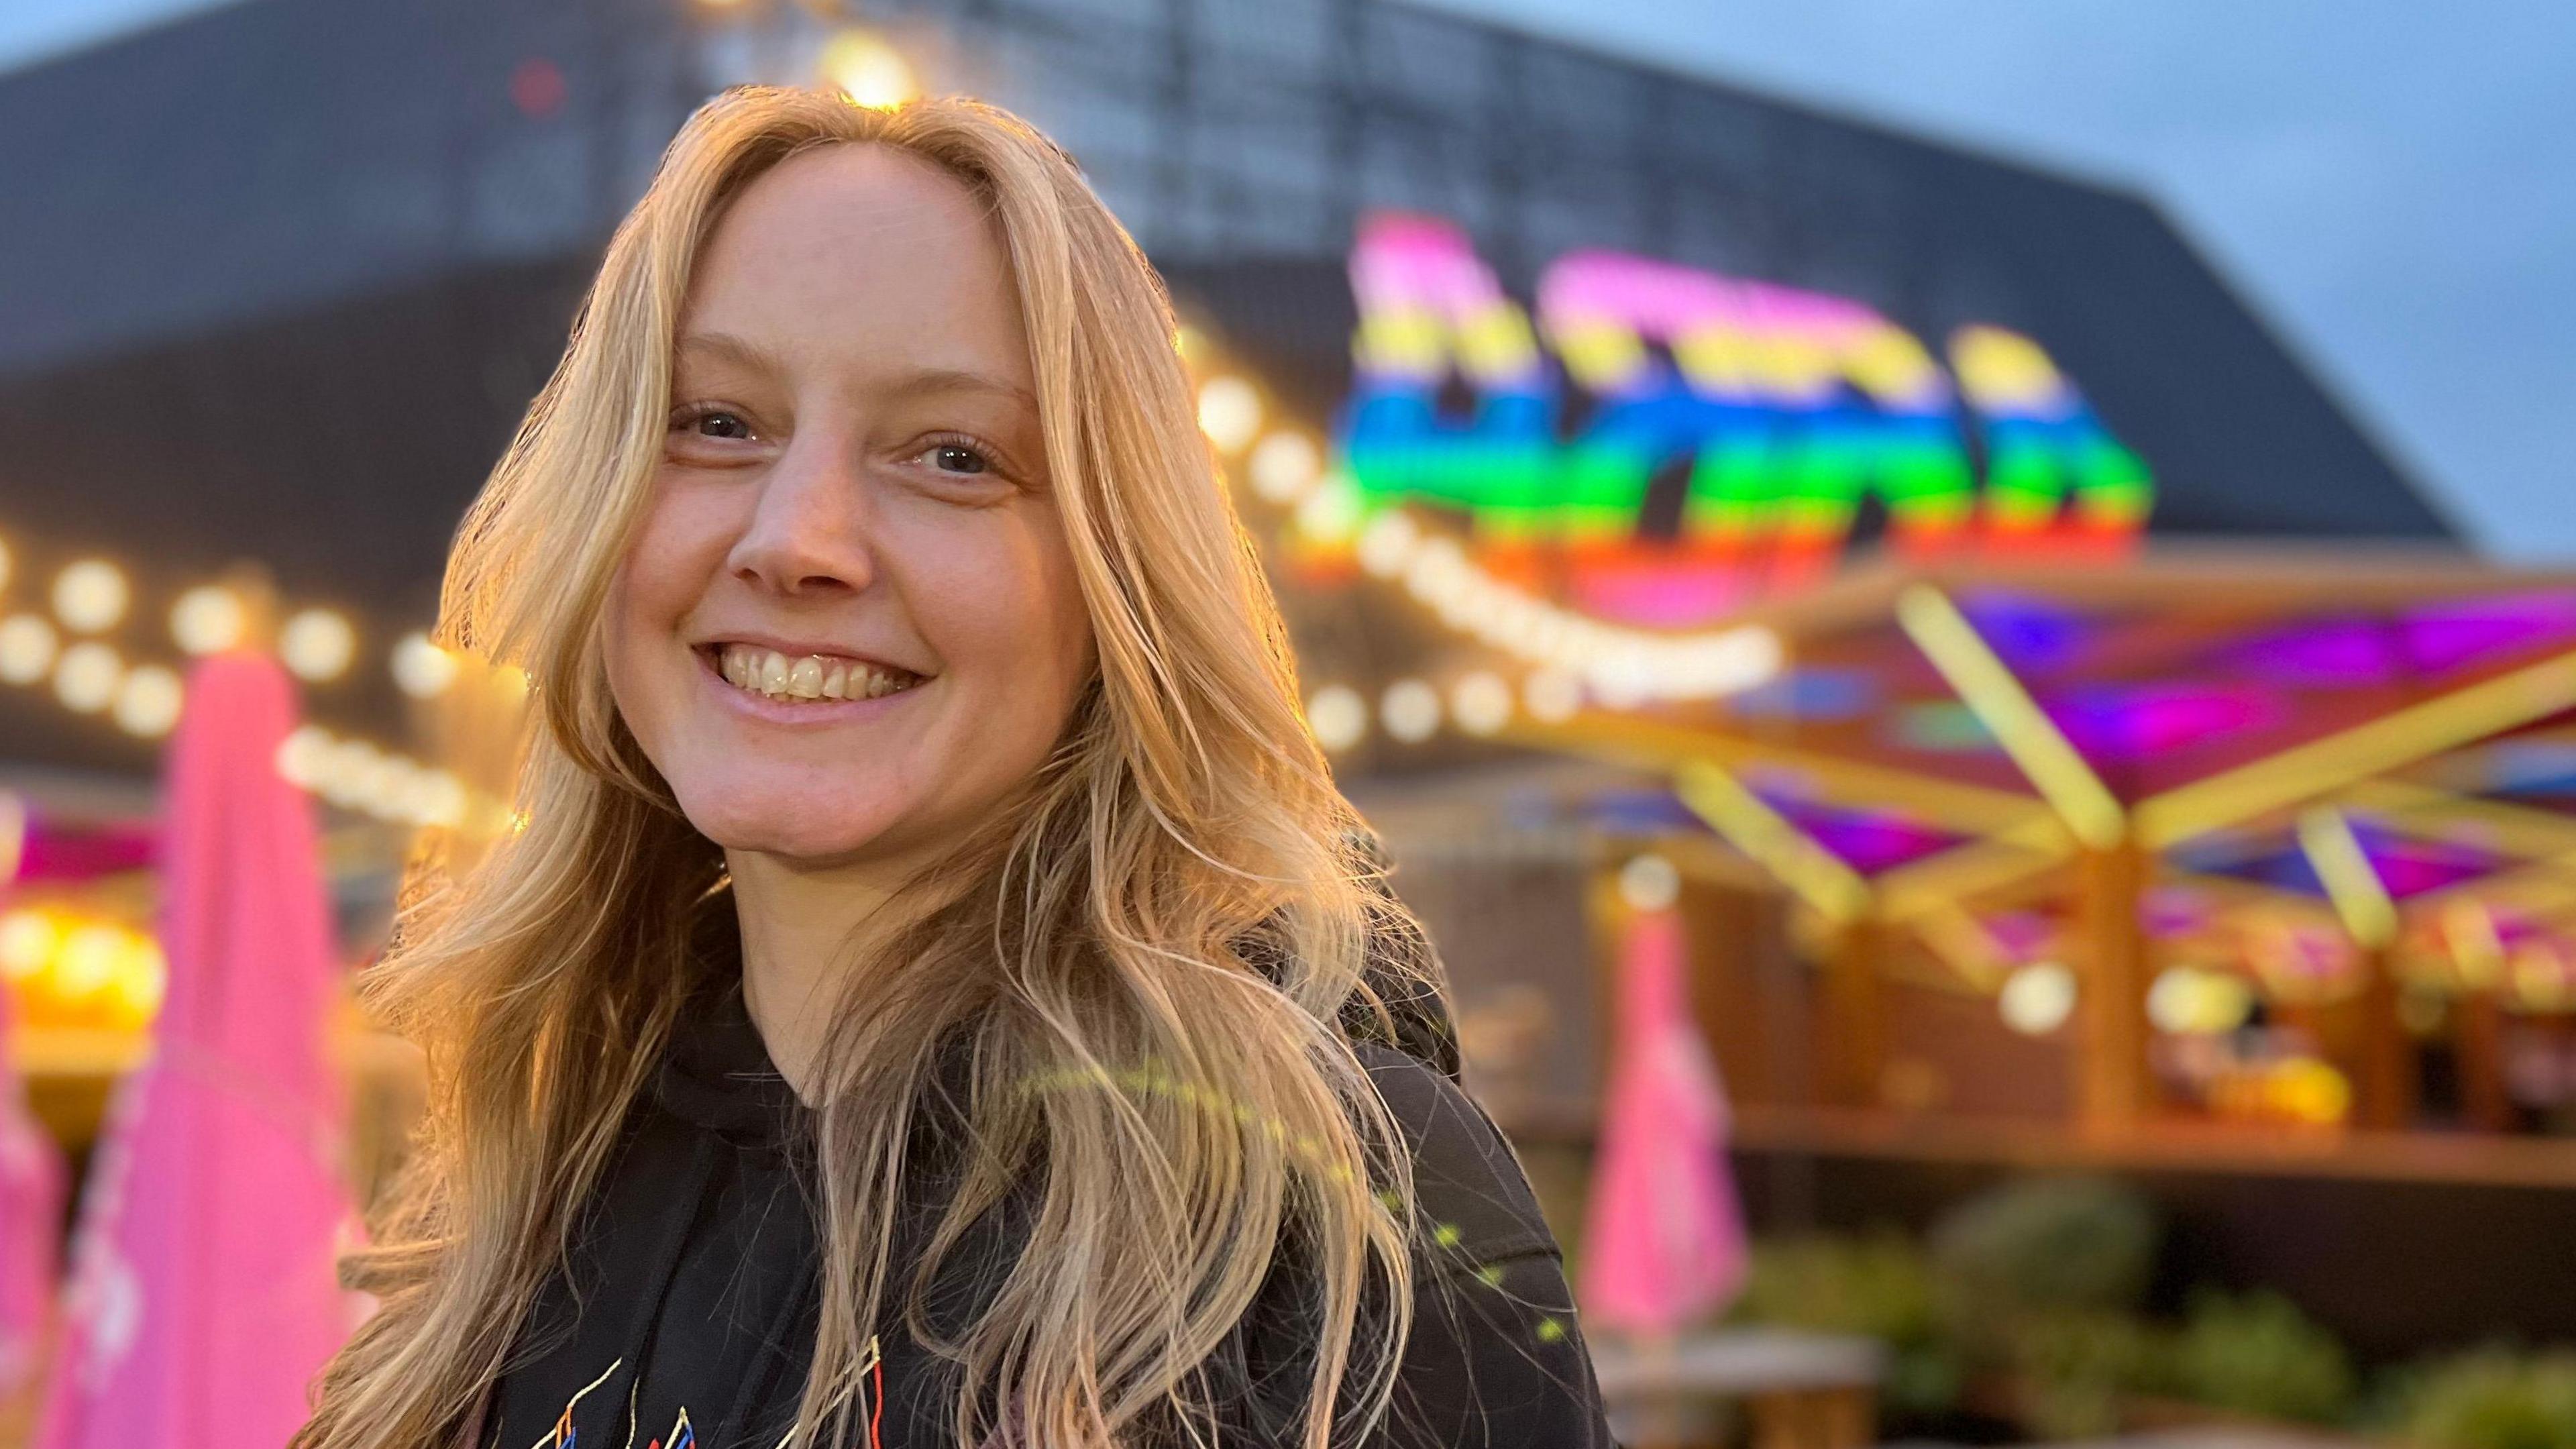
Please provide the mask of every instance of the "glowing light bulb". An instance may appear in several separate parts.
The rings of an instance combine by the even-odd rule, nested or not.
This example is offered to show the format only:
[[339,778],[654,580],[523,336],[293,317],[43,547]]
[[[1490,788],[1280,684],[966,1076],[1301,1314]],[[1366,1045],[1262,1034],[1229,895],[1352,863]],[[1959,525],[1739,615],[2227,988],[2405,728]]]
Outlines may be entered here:
[[1679,872],[1668,859],[1659,854],[1648,852],[1632,857],[1621,869],[1618,879],[1618,889],[1623,900],[1631,909],[1641,912],[1655,912],[1670,908],[1678,899],[1681,882]]
[[1477,671],[1461,677],[1452,688],[1450,705],[1452,714],[1461,729],[1473,735],[1488,736],[1497,733],[1508,724],[1514,705],[1512,690],[1505,681],[1491,672]]
[[1247,466],[1254,491],[1265,500],[1284,505],[1299,501],[1315,483],[1321,474],[1322,457],[1315,443],[1303,433],[1282,430],[1263,438],[1250,455]]
[[356,642],[354,629],[343,615],[327,608],[308,608],[290,617],[279,632],[279,654],[290,669],[306,680],[321,682],[336,678],[346,671],[355,655]]
[[1298,504],[1293,516],[1294,526],[1303,538],[1321,545],[1347,545],[1360,527],[1362,508],[1356,489],[1341,481],[1328,480],[1308,492]]
[[1307,715],[1309,725],[1320,745],[1329,752],[1342,752],[1358,744],[1367,731],[1368,713],[1366,703],[1356,691],[1341,685],[1329,685],[1317,691],[1308,704]]
[[861,27],[835,33],[825,44],[818,59],[818,70],[824,81],[839,90],[852,103],[868,109],[896,109],[909,102],[920,93],[912,67],[882,36]]
[[450,686],[459,670],[454,656],[430,640],[425,633],[415,631],[402,637],[392,650],[391,667],[397,686],[415,698],[433,698]]
[[1403,679],[1390,685],[1380,701],[1380,714],[1389,735],[1399,741],[1417,743],[1427,739],[1437,731],[1443,713],[1439,693],[1427,682],[1417,679]]
[[117,689],[113,707],[113,716],[121,728],[141,738],[156,738],[172,730],[180,715],[185,691],[178,675],[164,666],[146,664],[127,672]]
[[1198,413],[1201,429],[1221,451],[1232,455],[1250,445],[1262,424],[1262,404],[1254,387],[1242,378],[1228,375],[1210,379],[1200,388]]
[[2064,966],[2050,961],[2023,966],[2009,975],[1999,994],[1998,1007],[2003,1020],[2013,1030],[2028,1035],[2045,1035],[2057,1029],[2069,1018],[2077,1001],[2077,984],[2073,973]]
[[1582,684],[1572,673],[1554,668],[1536,671],[1524,681],[1522,693],[1524,704],[1532,717],[1542,723],[1555,724],[1572,719],[1582,704]]
[[247,628],[248,612],[238,593],[219,585],[202,585],[185,591],[173,605],[169,622],[174,639],[182,650],[192,655],[206,655],[229,649],[240,643]]
[[55,918],[40,909],[21,907],[0,915],[0,974],[13,981],[23,981],[43,971],[50,962],[59,946],[63,932]]
[[318,789],[327,757],[335,745],[327,730],[308,723],[295,729],[280,744],[276,753],[275,764],[281,776],[293,785],[306,790]]
[[124,672],[122,662],[112,648],[93,641],[77,644],[64,651],[54,666],[54,683],[57,696],[65,706],[88,714],[105,709],[113,702]]
[[0,680],[19,685],[31,684],[45,677],[56,657],[58,642],[56,632],[46,620],[35,615],[19,614],[0,621]]
[[2230,973],[2177,965],[2160,973],[2151,985],[2146,1002],[2148,1017],[2158,1029],[2171,1034],[2224,1034],[2242,1026],[2252,1008],[2252,992],[2242,979]]
[[1404,573],[1420,543],[1420,532],[1411,519],[1400,511],[1387,511],[1375,516],[1360,533],[1355,551],[1362,568],[1374,576],[1391,579]]
[[130,603],[130,589],[124,574],[114,565],[103,560],[91,559],[70,564],[56,578],[51,597],[57,617],[75,632],[95,633],[112,627],[123,618]]

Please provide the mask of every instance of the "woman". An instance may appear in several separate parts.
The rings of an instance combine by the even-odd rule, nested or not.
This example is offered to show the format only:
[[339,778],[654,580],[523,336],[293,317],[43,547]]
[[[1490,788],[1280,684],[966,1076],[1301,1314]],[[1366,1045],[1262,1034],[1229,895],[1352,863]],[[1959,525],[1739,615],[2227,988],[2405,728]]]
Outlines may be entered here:
[[414,905],[366,989],[377,1009],[429,1048],[434,1101],[410,1174],[351,1273],[382,1305],[329,1369],[297,1449],[637,1446],[1588,1445],[1608,1442],[1554,1247],[1507,1146],[1461,1092],[1432,957],[1377,875],[1300,717],[1279,617],[1212,472],[1157,279],[1061,151],[1003,112],[952,100],[875,112],[820,93],[745,88],[702,108],[613,242],[562,363],[461,529],[441,620],[453,643],[530,669],[542,718],[522,772],[520,828],[460,880]]

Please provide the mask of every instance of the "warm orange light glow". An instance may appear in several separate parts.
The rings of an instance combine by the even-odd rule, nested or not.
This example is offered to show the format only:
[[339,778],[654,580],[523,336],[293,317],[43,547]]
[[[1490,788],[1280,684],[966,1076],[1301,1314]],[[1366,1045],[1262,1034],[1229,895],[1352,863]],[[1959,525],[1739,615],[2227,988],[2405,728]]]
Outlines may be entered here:
[[822,79],[857,105],[872,109],[894,109],[916,98],[920,90],[910,64],[878,34],[861,27],[840,31],[825,43],[817,65]]

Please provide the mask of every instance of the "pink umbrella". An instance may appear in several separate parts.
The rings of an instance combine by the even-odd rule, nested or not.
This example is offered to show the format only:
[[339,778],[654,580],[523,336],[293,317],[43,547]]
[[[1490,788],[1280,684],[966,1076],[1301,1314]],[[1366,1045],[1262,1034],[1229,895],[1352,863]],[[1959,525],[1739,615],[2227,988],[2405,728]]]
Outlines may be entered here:
[[1581,1274],[1581,1303],[1589,1325],[1641,1335],[1666,1336],[1727,1305],[1741,1288],[1748,1268],[1746,1240],[1725,1150],[1728,1115],[1722,1081],[1686,1007],[1682,928],[1675,911],[1641,911],[1627,928],[1619,987],[1617,1051],[1592,1183]]
[[[30,1383],[53,1298],[65,1175],[64,1164],[53,1140],[30,1113],[14,1059],[0,1064],[0,1393],[13,1395]],[[0,989],[0,1043],[10,1039],[16,1007],[12,993]]]
[[150,1060],[119,1085],[74,1240],[74,1264],[37,1444],[46,1449],[276,1449],[307,1416],[306,1386],[354,1323],[353,1300],[335,1285],[333,1256],[351,1228],[351,1202],[339,1167],[345,1110],[325,1050],[326,1015],[334,997],[334,952],[308,802],[280,777],[274,758],[295,722],[294,689],[273,659],[244,651],[207,659],[193,670],[169,762],[162,916],[169,985]]

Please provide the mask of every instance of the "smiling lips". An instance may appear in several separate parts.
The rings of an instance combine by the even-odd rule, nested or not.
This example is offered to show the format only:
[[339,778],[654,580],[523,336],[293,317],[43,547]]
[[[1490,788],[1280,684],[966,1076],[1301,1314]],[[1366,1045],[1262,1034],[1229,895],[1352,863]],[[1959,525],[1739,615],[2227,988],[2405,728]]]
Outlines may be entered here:
[[900,692],[921,683],[923,676],[858,660],[815,654],[792,657],[756,645],[726,644],[718,660],[721,676],[736,687],[774,699],[801,700],[868,700]]

